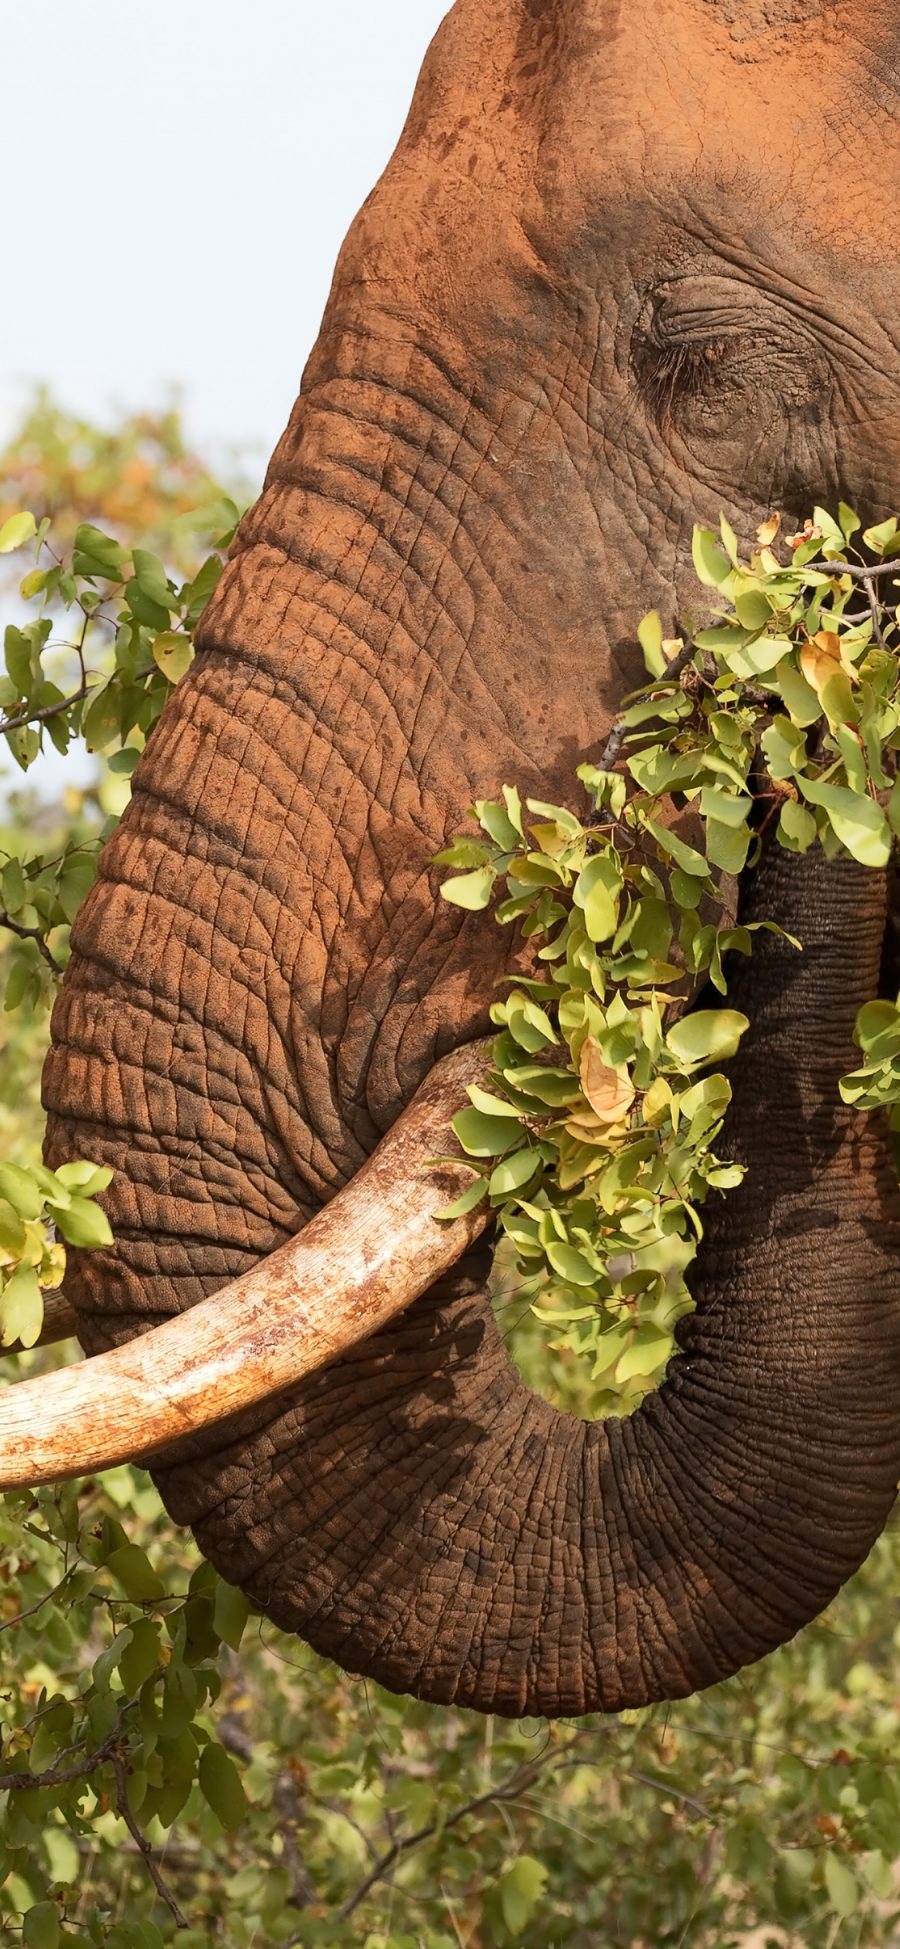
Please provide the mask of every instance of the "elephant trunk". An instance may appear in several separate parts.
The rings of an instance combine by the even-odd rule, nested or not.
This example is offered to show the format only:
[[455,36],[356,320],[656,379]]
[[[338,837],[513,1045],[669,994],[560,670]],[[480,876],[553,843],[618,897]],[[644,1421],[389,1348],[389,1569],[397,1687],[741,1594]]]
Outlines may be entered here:
[[766,932],[732,975],[728,1000],[747,1009],[752,1024],[734,1068],[741,1076],[726,1126],[727,1149],[752,1167],[740,1189],[710,1205],[695,1277],[696,1312],[679,1326],[679,1351],[662,1386],[631,1418],[588,1424],[558,1413],[523,1384],[510,1363],[485,1292],[447,1300],[430,1294],[293,1395],[288,1412],[255,1445],[247,1430],[216,1454],[218,1478],[242,1496],[238,1552],[234,1515],[198,1486],[195,1460],[163,1470],[160,1484],[174,1516],[194,1523],[202,1549],[240,1580],[277,1623],[300,1632],[319,1650],[395,1689],[492,1712],[561,1714],[634,1707],[709,1685],[776,1647],[817,1614],[863,1560],[888,1516],[900,1469],[900,1200],[883,1123],[841,1106],[837,1081],[850,1060],[855,1010],[877,987],[885,902],[884,879],[846,859],[828,864],[819,850],[799,861],[773,849],[744,892],[743,920],[776,916],[803,937],[804,953]]

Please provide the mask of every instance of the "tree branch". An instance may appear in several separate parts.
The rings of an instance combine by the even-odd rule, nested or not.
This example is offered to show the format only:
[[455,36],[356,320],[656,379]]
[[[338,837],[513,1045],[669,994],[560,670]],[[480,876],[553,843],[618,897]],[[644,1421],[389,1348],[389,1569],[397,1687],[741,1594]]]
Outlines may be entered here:
[[[868,578],[876,578],[887,575],[900,576],[900,557],[892,561],[875,564],[856,564],[840,559],[831,561],[827,560],[814,560],[804,564],[799,572],[815,571],[840,576],[845,574],[864,581]],[[786,572],[790,572],[789,564]]]
[[41,954],[56,975],[61,975],[63,971],[61,966],[56,960],[49,948],[45,937],[38,927],[28,928],[13,920],[5,911],[0,910],[0,927],[4,928],[23,940],[34,939]]
[[[649,691],[662,684],[677,679],[690,662],[695,653],[695,645],[689,639],[669,662],[659,676],[650,680],[642,689]],[[620,714],[615,720],[597,767],[602,770],[611,770],[616,762],[627,730]]]
[[374,1885],[384,1878],[397,1860],[439,1832],[448,1832],[485,1805],[514,1800],[529,1787],[545,1767],[557,1765],[578,1742],[581,1735],[575,1733],[565,1745],[555,1750],[548,1746],[533,1759],[524,1762],[496,1786],[469,1800],[445,1821],[434,1821],[410,1834],[399,1837],[376,1861],[373,1867],[339,1911],[340,1920],[346,1920],[354,1913]]
[[118,1746],[111,1756],[116,1782],[117,1809],[142,1857],[152,1881],[159,1895],[169,1909],[179,1930],[188,1928],[188,1922],[162,1875],[150,1844],[133,1815],[127,1800],[127,1778],[124,1758]]
[[63,1785],[86,1776],[114,1755],[120,1744],[122,1733],[121,1722],[117,1722],[115,1729],[100,1746],[84,1757],[79,1764],[67,1768],[52,1767],[39,1774],[24,1772],[0,1775],[0,1791],[10,1791]]
[[90,687],[86,681],[74,692],[57,702],[38,709],[26,708],[15,717],[0,720],[0,733],[5,734],[34,723],[45,721],[67,710],[87,695]]

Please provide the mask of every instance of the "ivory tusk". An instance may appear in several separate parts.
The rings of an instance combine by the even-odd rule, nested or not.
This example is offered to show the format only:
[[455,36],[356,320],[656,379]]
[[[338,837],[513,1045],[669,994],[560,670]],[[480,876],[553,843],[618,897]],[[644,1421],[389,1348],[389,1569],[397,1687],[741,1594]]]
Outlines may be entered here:
[[265,1399],[342,1354],[412,1302],[453,1266],[484,1229],[491,1214],[485,1202],[461,1219],[437,1223],[433,1214],[472,1182],[465,1162],[426,1170],[426,1160],[451,1148],[450,1118],[463,1106],[465,1086],[482,1077],[492,1048],[488,1040],[463,1046],[436,1064],[405,1110],[355,1177],[297,1236],[249,1271],[185,1313],[92,1360],[12,1385],[0,1399],[0,1489],[56,1481],[147,1456],[174,1440]]

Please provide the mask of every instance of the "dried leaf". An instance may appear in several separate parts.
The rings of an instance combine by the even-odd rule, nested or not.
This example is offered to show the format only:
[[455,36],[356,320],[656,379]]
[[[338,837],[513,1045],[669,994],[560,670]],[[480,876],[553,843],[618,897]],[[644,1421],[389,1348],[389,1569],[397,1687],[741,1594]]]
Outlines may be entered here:
[[627,1115],[635,1099],[635,1088],[628,1075],[608,1066],[603,1060],[597,1041],[589,1035],[583,1045],[580,1058],[579,1075],[582,1091],[601,1123],[611,1125],[621,1122]]
[[822,630],[804,644],[799,653],[799,662],[802,673],[808,684],[820,695],[824,684],[841,669],[854,684],[859,681],[858,672],[844,649],[842,638],[836,634]]

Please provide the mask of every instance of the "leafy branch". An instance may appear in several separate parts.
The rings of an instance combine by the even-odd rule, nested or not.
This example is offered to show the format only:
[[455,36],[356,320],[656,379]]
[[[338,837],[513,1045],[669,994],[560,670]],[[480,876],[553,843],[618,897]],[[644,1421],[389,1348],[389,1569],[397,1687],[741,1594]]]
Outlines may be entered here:
[[[599,756],[577,768],[593,812],[584,821],[566,807],[520,797],[514,785],[471,808],[483,836],[458,838],[437,860],[460,870],[440,888],[444,899],[475,912],[501,893],[494,919],[517,928],[533,953],[529,975],[512,978],[490,1014],[498,1030],[490,1075],[452,1125],[474,1174],[471,1187],[438,1217],[450,1218],[486,1200],[494,1207],[537,1317],[561,1334],[553,1343],[591,1357],[599,1411],[633,1406],[667,1365],[675,1323],[691,1304],[684,1276],[701,1236],[703,1201],[737,1183],[743,1172],[714,1153],[731,1092],[716,1063],[735,1055],[748,1018],[725,1006],[684,1013],[701,975],[726,997],[728,953],[750,954],[757,928],[733,924],[725,889],[759,851],[760,831],[774,819],[779,844],[798,854],[819,842],[830,856],[845,850],[866,866],[885,867],[900,826],[898,608],[878,595],[879,580],[900,575],[900,530],[892,519],[860,537],[873,561],[857,558],[858,517],[842,504],[837,521],[821,508],[789,542],[790,560],[776,557],[777,517],[763,524],[747,561],[724,517],[718,534],[696,528],[692,558],[715,611],[713,623],[666,642],[658,613],[643,618],[638,633],[650,681],[625,701]],[[873,1002],[856,1027],[865,1063],[841,1085],[844,1099],[863,1108],[900,1104],[900,1013],[892,1002]],[[759,796],[770,801],[761,821],[753,816]],[[866,606],[851,605],[862,584]]]

